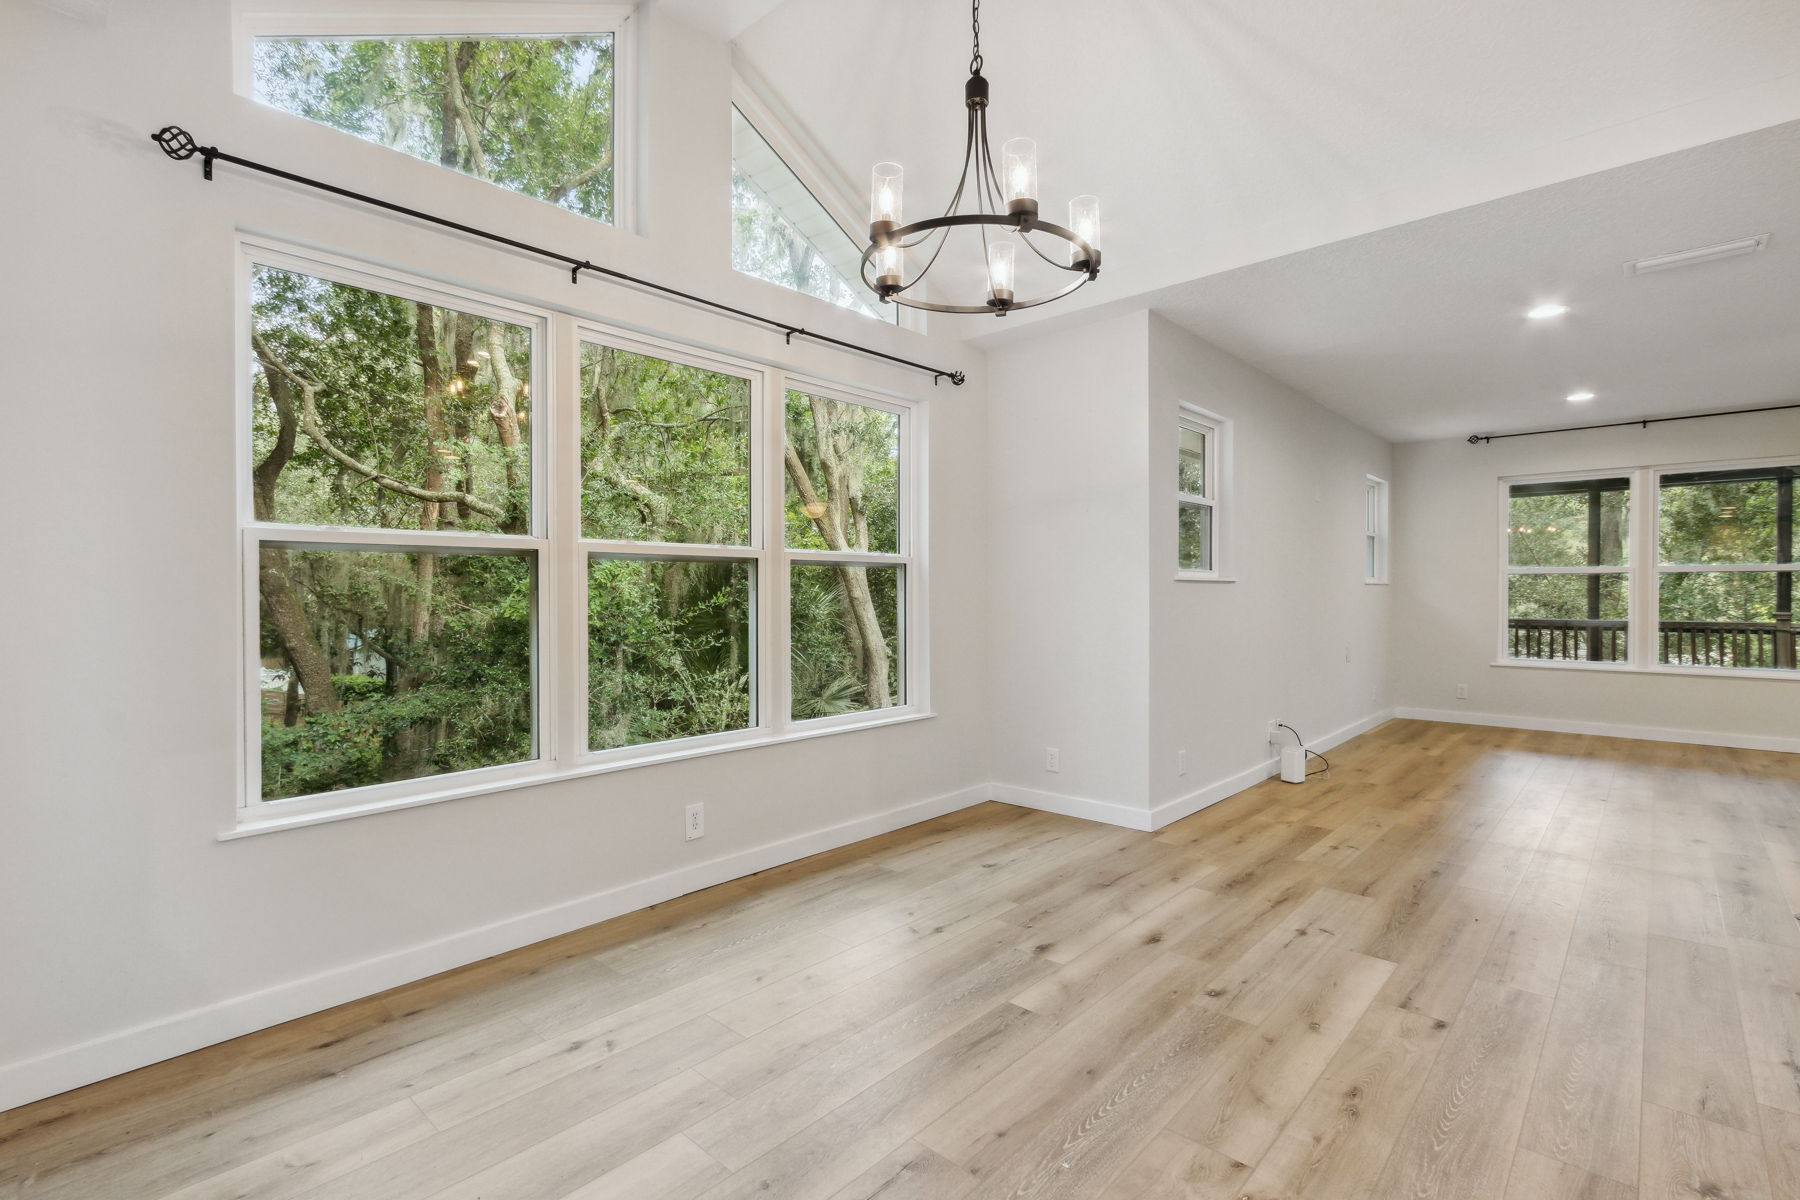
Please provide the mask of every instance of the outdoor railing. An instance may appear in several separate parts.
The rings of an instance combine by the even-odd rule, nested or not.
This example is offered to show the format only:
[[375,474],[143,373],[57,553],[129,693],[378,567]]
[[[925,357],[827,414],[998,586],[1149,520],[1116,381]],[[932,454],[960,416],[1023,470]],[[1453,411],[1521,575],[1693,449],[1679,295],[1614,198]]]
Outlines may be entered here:
[[[1794,669],[1796,665],[1796,628],[1792,622],[1699,622],[1665,621],[1659,625],[1659,662],[1672,665]],[[1509,654],[1516,658],[1561,661],[1625,662],[1627,658],[1627,622],[1618,620],[1516,618],[1509,620]]]

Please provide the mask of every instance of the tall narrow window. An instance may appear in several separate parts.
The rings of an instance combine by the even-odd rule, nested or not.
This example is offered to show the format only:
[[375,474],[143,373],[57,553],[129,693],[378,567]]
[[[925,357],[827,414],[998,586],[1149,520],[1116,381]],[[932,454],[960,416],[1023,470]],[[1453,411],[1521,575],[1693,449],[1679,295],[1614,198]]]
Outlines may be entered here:
[[1224,421],[1183,404],[1179,416],[1175,473],[1176,477],[1177,575],[1183,578],[1218,578],[1221,574],[1223,530],[1223,478],[1227,429]]
[[252,275],[250,480],[260,619],[257,635],[260,796],[265,800],[333,792],[522,762],[537,756],[535,641],[540,542],[534,535],[537,479],[528,432],[536,337],[532,326],[492,312],[259,264]]
[[755,639],[752,620],[758,582],[754,559],[751,449],[754,381],[699,361],[683,361],[604,343],[585,342],[581,354],[582,532],[588,554],[588,748],[595,751],[744,730],[755,724],[752,681]]
[[861,248],[737,107],[732,108],[733,160],[733,267],[738,271],[889,322],[898,322],[898,305],[880,303],[861,281]]
[[1669,665],[1757,669],[1795,670],[1794,582],[1797,569],[1794,496],[1800,465],[1662,473],[1659,480],[1658,661]]
[[1389,517],[1388,485],[1386,481],[1372,475],[1366,477],[1365,498],[1364,562],[1366,583],[1379,584],[1388,583],[1389,539],[1388,527]]
[[1507,655],[1516,659],[1623,662],[1629,658],[1628,537],[1630,478],[1618,477],[1513,484],[1509,490],[1507,597]]
[[789,391],[786,401],[786,465],[785,544],[787,548],[791,677],[790,716],[797,722],[907,704],[906,654],[903,634],[913,531],[905,523],[905,433],[901,412],[808,392]]
[[254,98],[278,108],[604,222],[618,220],[615,62],[618,34],[608,31],[576,36],[547,36],[257,37],[252,48]]

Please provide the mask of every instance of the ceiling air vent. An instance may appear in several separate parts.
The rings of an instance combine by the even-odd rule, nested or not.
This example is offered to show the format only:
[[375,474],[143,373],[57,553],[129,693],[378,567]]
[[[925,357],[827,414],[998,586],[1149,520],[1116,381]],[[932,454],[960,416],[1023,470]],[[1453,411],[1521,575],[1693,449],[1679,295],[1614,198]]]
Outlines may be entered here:
[[1688,266],[1758,252],[1767,246],[1770,234],[1763,234],[1632,261],[1624,264],[1624,272],[1628,275],[1640,275]]

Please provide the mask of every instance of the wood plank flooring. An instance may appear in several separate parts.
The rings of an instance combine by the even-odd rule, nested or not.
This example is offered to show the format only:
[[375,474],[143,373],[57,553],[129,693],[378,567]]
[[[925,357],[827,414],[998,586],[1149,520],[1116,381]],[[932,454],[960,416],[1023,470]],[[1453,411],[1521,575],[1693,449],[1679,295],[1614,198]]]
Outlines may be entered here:
[[828,853],[0,1115],[0,1200],[991,1200],[1353,1200],[1375,1198],[1800,1200],[1800,756],[1398,721],[1332,752],[1332,770],[1299,788],[1271,781],[1152,835],[991,804]]

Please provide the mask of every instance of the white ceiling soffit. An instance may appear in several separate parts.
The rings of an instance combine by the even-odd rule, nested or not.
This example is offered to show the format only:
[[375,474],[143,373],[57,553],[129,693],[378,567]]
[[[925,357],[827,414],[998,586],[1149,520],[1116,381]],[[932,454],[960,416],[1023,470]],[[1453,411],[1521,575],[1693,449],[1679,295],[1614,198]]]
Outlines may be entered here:
[[[1178,285],[1142,299],[1155,311],[1390,440],[1409,441],[1800,401],[1800,120]],[[1764,233],[1771,237],[1762,251],[1638,276],[1625,272],[1626,262]],[[1524,312],[1545,302],[1568,304],[1568,315],[1529,321]],[[1580,389],[1597,394],[1588,404],[1568,404],[1564,396]]]
[[[1331,5],[1308,0],[1138,0],[1122,5],[1064,0],[984,0],[982,44],[993,89],[992,136],[1037,138],[1045,212],[1058,215],[1074,193],[1100,194],[1107,268],[1097,284],[1052,307],[996,320],[934,322],[966,336],[993,336],[1073,308],[1096,306],[1187,280],[1800,117],[1800,4],[1790,0],[1513,0],[1505,5],[1406,0]],[[960,159],[969,29],[966,0],[784,0],[735,34],[739,50],[851,178],[864,179],[870,163],[891,158],[906,166],[908,214],[923,215],[946,202]],[[692,19],[727,29],[766,4],[758,0],[661,0]]]

